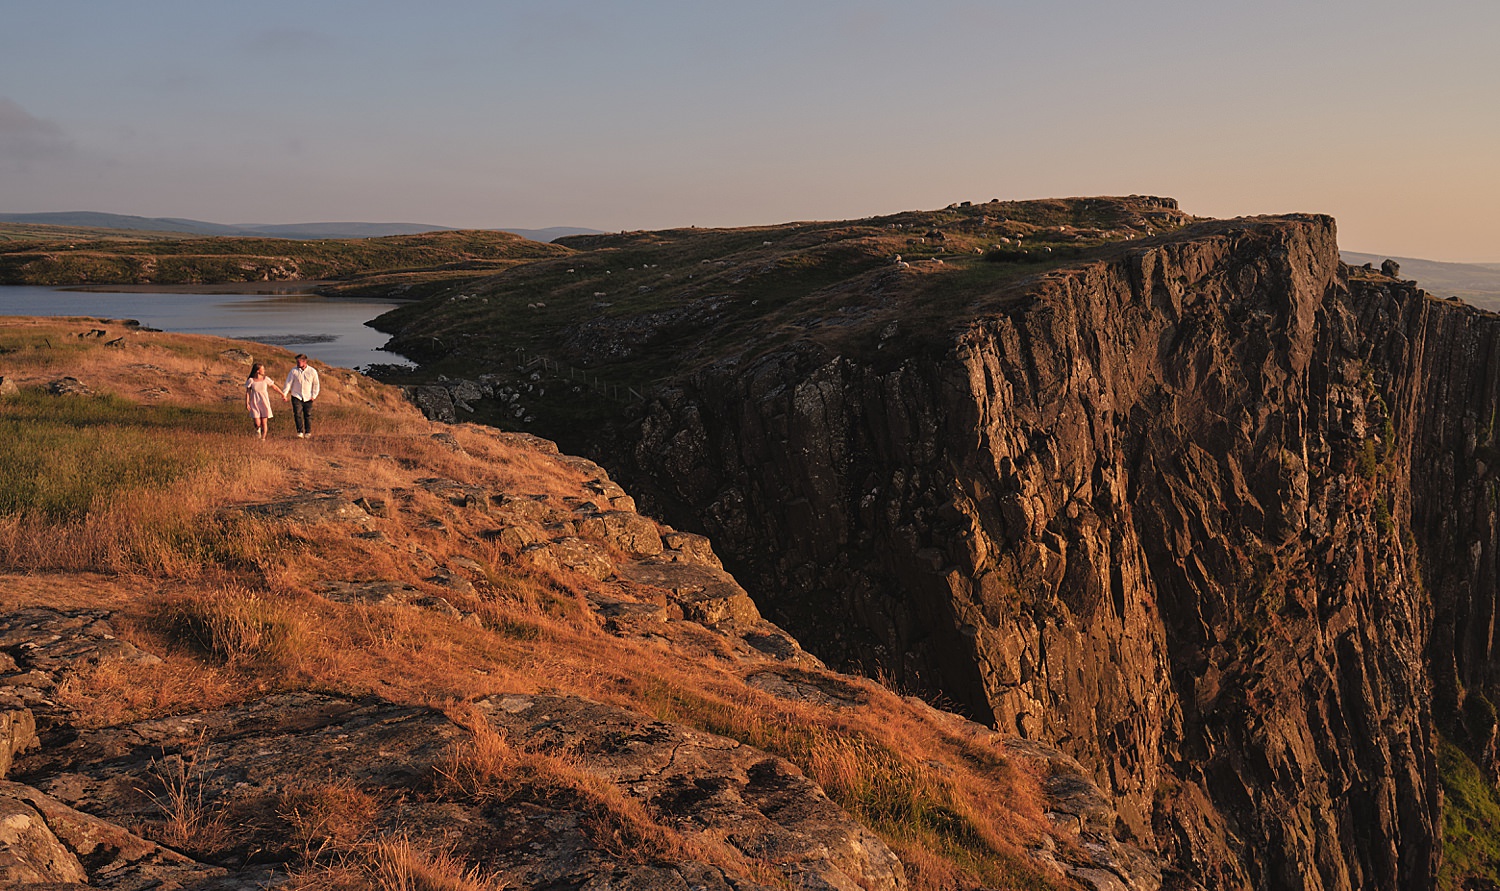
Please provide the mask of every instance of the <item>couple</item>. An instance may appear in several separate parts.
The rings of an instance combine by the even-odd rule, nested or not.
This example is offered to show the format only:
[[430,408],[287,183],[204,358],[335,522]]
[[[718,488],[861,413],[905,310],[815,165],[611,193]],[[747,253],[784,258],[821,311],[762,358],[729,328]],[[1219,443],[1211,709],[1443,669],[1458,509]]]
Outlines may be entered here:
[[253,418],[258,438],[264,440],[268,432],[268,419],[273,416],[268,389],[274,389],[281,394],[284,401],[291,400],[298,438],[311,437],[311,405],[320,393],[320,383],[317,371],[309,365],[308,355],[300,354],[296,356],[296,366],[288,372],[284,390],[267,377],[264,364],[255,362],[246,383],[246,408]]

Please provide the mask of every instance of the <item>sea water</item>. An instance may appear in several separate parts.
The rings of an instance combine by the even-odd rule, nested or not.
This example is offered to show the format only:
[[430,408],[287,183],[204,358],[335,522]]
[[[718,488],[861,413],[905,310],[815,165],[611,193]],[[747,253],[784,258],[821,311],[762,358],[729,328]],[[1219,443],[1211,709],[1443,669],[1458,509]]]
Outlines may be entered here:
[[333,366],[359,369],[372,364],[410,364],[405,357],[381,349],[389,337],[365,324],[400,301],[330,298],[304,293],[198,293],[139,291],[114,292],[31,286],[0,286],[0,316],[82,316],[112,319],[134,319],[144,326],[175,332],[211,335],[284,347]]

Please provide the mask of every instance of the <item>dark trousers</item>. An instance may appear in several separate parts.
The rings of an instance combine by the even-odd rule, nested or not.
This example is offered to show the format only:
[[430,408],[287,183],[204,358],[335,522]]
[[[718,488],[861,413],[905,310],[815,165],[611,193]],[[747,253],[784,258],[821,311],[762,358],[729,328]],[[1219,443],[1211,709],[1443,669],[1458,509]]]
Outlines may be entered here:
[[295,397],[291,397],[292,412],[297,433],[312,434],[311,417],[312,400],[305,400]]

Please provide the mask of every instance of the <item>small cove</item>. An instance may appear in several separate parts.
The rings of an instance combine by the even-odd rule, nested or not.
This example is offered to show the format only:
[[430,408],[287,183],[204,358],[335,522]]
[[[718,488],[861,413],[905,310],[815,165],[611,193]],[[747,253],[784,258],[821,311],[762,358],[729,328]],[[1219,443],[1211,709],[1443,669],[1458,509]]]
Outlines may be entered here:
[[255,293],[163,290],[100,291],[21,285],[0,286],[0,316],[79,316],[135,320],[147,327],[176,332],[209,335],[284,347],[337,367],[360,368],[373,364],[409,364],[405,357],[382,349],[389,337],[365,324],[401,301],[331,298],[305,293],[263,291]]

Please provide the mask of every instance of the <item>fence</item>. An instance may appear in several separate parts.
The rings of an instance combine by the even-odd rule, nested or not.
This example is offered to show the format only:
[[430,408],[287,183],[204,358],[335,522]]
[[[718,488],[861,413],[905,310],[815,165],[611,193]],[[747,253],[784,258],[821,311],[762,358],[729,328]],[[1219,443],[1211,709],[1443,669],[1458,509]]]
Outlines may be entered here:
[[581,383],[594,393],[618,402],[632,400],[646,402],[645,396],[633,387],[607,381],[595,372],[558,362],[542,355],[529,353],[523,348],[514,349],[516,358],[515,367],[527,372],[540,368],[544,374],[551,374],[559,380],[566,380],[571,383]]

